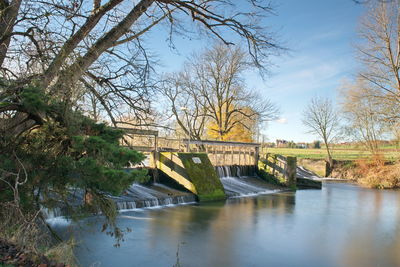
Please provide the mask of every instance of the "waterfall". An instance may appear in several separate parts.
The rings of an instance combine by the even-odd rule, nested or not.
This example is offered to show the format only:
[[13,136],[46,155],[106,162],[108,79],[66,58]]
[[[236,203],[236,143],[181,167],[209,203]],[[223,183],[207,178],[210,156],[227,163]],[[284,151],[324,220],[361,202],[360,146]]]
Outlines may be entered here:
[[142,185],[138,184],[134,184],[128,189],[122,195],[118,197],[113,197],[118,209],[122,211],[143,208],[157,207],[174,205],[195,202],[196,200],[194,194],[184,193],[179,191],[171,188],[162,184],[154,183],[153,185],[147,186]]
[[215,168],[218,175],[224,187],[226,193],[230,196],[249,196],[254,195],[272,193],[276,191],[270,188],[267,183],[266,183],[257,177],[255,171],[255,166],[245,166],[233,165],[231,166],[216,166]]
[[[125,211],[146,208],[151,208],[176,205],[196,202],[195,195],[174,189],[162,184],[156,183],[149,185],[143,185],[134,183],[122,194],[119,196],[109,196],[116,204],[117,209],[122,212]],[[64,208],[61,206],[50,209],[42,208],[42,213],[47,220],[53,221],[57,221],[64,216],[67,216]],[[74,205],[79,206],[83,201],[83,194],[74,195]]]
[[231,165],[229,166],[216,166],[215,168],[217,173],[220,178],[229,177],[255,177],[256,173],[255,166],[250,166],[246,165],[246,166],[235,165]]

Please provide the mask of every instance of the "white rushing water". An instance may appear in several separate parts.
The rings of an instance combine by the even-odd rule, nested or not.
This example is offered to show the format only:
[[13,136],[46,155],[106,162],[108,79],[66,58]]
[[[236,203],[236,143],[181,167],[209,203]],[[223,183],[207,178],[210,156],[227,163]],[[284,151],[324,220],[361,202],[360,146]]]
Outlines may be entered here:
[[187,203],[191,203],[195,201],[195,196],[191,194],[187,193],[183,193],[179,191],[173,189],[165,185],[157,184],[146,186],[138,184],[134,184],[122,195],[118,197],[112,197],[116,202],[117,208],[122,211],[131,210],[139,208],[145,208],[167,206],[183,204]]
[[[156,208],[186,204],[194,203],[196,199],[195,195],[177,190],[161,184],[155,183],[156,184],[148,185],[132,184],[121,196],[108,196],[115,201],[117,209],[121,212],[151,208]],[[67,224],[71,222],[67,218],[66,220],[67,214],[66,209],[61,207],[57,207],[50,209],[42,208],[42,213],[50,224]],[[80,197],[80,201],[76,201],[76,206],[83,202],[83,196],[81,193]],[[75,201],[77,196],[74,195]]]
[[[119,196],[108,196],[115,201],[118,210],[121,212],[144,209],[165,207],[185,204],[196,203],[196,198],[194,194],[183,192],[160,183],[155,183],[150,185],[132,184],[124,193]],[[276,192],[276,190],[271,190],[265,182],[256,177],[254,167],[250,166],[221,166],[215,168],[218,174],[228,196],[233,197],[247,196],[272,193]],[[57,222],[64,221],[69,222],[63,216],[67,215],[64,208],[60,207],[49,210],[43,208],[43,213],[49,221]],[[74,202],[77,205],[83,201],[83,193],[78,194],[73,194]]]
[[267,184],[256,176],[254,168],[251,166],[217,166],[216,171],[223,185],[226,192],[229,196],[248,196],[262,194],[274,193],[276,190],[269,189]]
[[296,170],[296,176],[300,178],[315,179],[319,179],[320,177],[318,175],[307,169],[302,166],[298,166]]

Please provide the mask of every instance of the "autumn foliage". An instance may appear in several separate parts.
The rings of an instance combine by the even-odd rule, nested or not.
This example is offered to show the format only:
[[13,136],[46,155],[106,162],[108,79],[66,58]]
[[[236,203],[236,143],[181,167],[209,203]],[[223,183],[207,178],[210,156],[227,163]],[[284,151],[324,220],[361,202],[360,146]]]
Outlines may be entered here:
[[210,121],[207,126],[207,134],[208,138],[213,139],[224,141],[250,142],[254,142],[256,129],[257,121],[249,115],[246,115],[253,113],[250,108],[243,108],[244,114],[235,114],[235,120],[230,120],[225,117],[227,117],[226,112],[221,112],[222,119],[217,120],[220,121],[228,121],[224,128],[214,121]]

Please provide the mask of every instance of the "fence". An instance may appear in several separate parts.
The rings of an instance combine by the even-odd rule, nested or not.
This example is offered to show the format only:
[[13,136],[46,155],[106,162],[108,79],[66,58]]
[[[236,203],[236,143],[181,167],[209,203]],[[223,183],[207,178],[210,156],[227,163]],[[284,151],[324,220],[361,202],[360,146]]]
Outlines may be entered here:
[[238,165],[257,165],[259,156],[259,148],[260,144],[256,143],[237,142],[221,141],[208,140],[196,141],[184,140],[186,147],[185,152],[203,152],[207,153],[211,162],[215,166]]
[[287,157],[280,155],[276,154],[272,154],[266,153],[261,159],[261,163],[258,167],[270,174],[283,180],[286,184],[291,185],[296,185],[296,181],[297,157]]

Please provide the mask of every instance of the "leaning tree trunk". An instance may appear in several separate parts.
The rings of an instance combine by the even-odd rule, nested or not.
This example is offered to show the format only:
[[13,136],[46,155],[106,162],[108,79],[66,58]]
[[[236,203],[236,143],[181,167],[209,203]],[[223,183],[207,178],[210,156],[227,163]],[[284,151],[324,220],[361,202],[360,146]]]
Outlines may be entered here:
[[155,0],[141,0],[126,16],[122,21],[96,41],[86,54],[78,58],[75,62],[62,72],[59,79],[53,87],[56,91],[64,93],[64,97],[68,100],[70,96],[70,92],[63,90],[69,87],[68,85],[74,85],[94,62],[97,60],[102,53],[114,45],[130,28],[146,11]]
[[22,0],[14,0],[10,3],[5,0],[0,0],[0,66],[2,66],[6,56],[11,39],[11,34],[13,30],[15,22],[16,21]]

